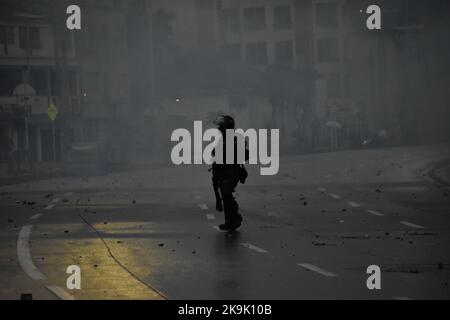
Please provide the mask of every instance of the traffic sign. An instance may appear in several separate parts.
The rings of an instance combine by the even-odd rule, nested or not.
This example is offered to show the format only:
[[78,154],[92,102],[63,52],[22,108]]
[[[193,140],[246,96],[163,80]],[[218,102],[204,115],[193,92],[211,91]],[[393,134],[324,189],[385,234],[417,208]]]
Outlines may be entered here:
[[54,103],[52,102],[50,102],[50,103],[47,110],[47,115],[48,113],[49,119],[53,122],[54,122],[58,114],[58,109]]

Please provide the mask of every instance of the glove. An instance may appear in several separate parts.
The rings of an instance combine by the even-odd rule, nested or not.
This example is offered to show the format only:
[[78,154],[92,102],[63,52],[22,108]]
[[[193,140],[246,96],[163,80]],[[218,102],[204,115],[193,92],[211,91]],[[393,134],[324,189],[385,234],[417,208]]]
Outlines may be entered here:
[[223,211],[223,207],[221,199],[217,199],[216,202],[216,209],[218,212],[222,212]]

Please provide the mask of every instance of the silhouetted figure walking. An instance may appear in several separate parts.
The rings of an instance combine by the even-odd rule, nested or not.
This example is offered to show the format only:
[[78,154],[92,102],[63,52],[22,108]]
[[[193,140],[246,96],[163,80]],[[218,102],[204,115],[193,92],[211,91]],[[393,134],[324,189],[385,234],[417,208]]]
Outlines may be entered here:
[[[237,229],[242,223],[242,217],[238,212],[238,205],[233,195],[233,193],[239,182],[244,183],[247,176],[247,173],[243,165],[237,163],[237,138],[235,138],[234,145],[234,164],[226,164],[226,130],[235,128],[234,120],[231,116],[223,115],[217,118],[214,123],[222,134],[223,160],[223,164],[213,163],[212,168],[213,176],[212,178],[213,186],[216,198],[216,209],[221,212],[223,209],[225,217],[225,223],[218,226],[222,230],[229,230],[229,231]],[[245,153],[245,159],[248,160],[248,151],[246,148]],[[215,150],[213,150],[213,157],[215,154]]]

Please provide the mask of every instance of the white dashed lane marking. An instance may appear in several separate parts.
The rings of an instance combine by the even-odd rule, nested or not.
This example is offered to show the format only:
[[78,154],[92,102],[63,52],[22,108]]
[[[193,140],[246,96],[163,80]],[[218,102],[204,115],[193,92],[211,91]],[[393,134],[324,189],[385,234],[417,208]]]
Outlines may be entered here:
[[368,210],[366,211],[374,215],[379,216],[383,216],[385,215],[377,211],[373,210]]
[[73,192],[68,192],[63,195],[68,197],[73,195],[75,193]]
[[278,217],[280,216],[276,213],[274,212],[270,212],[266,214],[269,216],[274,217]]
[[341,196],[340,196],[336,194],[330,194],[331,197],[335,199],[342,199]]
[[255,251],[259,253],[267,253],[268,251],[266,250],[249,243],[241,243],[241,245],[251,250]]
[[314,265],[305,263],[296,264],[306,269],[320,274],[324,276],[331,277],[336,277],[337,275],[333,273],[322,269]]
[[215,215],[213,214],[206,214],[207,219],[210,220],[215,220]]
[[424,229],[424,227],[407,221],[400,221],[400,223],[406,226],[413,228],[420,229]]
[[322,188],[318,188],[318,191],[324,193],[327,191],[326,189],[321,187]]
[[199,207],[203,210],[208,210],[208,206],[205,204],[199,204]]
[[50,204],[48,205],[43,209],[45,210],[49,210],[54,209],[52,208],[56,205],[54,204]]
[[61,199],[60,198],[56,198],[51,201],[51,202],[56,204],[57,203],[61,201]]
[[348,205],[354,207],[359,207],[361,206],[357,203],[353,202],[347,202]]
[[40,279],[44,279],[47,277],[40,272],[34,264],[31,257],[29,245],[30,239],[31,230],[32,226],[30,225],[26,225],[21,228],[18,236],[17,245],[17,250],[18,260],[24,272],[31,278],[36,280]]
[[42,216],[42,213],[38,213],[36,214],[31,217],[30,216],[30,220],[35,220]]
[[213,226],[213,229],[217,230],[218,232],[225,233],[228,231],[224,230],[220,230],[220,228],[216,225],[217,226]]

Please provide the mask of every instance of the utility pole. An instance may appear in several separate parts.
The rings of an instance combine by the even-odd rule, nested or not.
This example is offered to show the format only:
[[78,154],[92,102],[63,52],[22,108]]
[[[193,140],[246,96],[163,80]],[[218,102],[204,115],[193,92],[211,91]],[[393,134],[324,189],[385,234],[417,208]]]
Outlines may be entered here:
[[[153,102],[155,93],[154,88],[154,46],[153,13],[152,0],[145,0],[145,10],[146,14],[147,30],[149,31],[149,35],[148,48],[149,57],[150,91],[150,98]],[[153,116],[153,106],[151,111]]]
[[[51,0],[49,3],[50,20],[52,25],[54,49],[54,55],[57,81],[61,84],[61,98],[57,105],[61,110],[62,117],[59,121],[60,127],[60,131],[64,132],[66,124],[68,108],[70,103],[69,98],[69,94],[67,74],[67,46],[64,33],[65,29],[65,22],[63,18],[65,16],[60,14],[61,12],[65,12],[64,7],[67,1]],[[65,141],[61,138],[60,144],[64,145]],[[56,150],[56,137],[54,137],[54,144]],[[53,128],[53,132],[57,129]]]
[[[49,108],[52,103],[53,103],[52,98],[51,83],[50,66],[47,70],[46,76],[47,80],[47,105]],[[55,121],[51,121],[52,137],[52,159],[55,163],[56,161],[56,138],[55,125]]]

